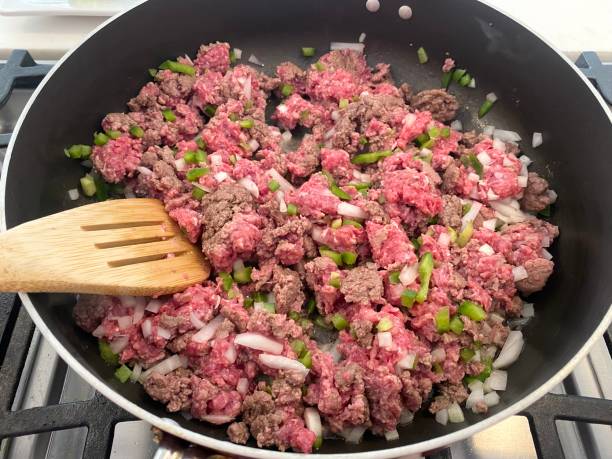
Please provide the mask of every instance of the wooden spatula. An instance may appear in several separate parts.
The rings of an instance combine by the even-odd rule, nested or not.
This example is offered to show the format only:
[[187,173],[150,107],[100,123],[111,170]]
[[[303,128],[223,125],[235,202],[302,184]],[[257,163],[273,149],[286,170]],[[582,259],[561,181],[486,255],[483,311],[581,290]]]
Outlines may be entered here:
[[101,294],[152,295],[178,292],[193,284],[202,282],[209,277],[210,267],[199,248],[190,243],[174,221],[167,215],[161,202],[154,199],[121,199],[87,205],[19,225],[0,235],[0,291],[97,293]]

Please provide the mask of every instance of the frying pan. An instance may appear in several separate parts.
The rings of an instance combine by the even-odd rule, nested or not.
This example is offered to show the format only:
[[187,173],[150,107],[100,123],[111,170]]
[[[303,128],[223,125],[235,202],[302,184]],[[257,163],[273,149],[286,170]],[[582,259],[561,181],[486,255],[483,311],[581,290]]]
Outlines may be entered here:
[[[557,267],[545,290],[530,298],[536,305],[536,317],[525,327],[526,346],[519,361],[510,368],[508,390],[503,393],[501,403],[484,416],[466,413],[466,423],[443,426],[426,414],[417,414],[413,423],[400,429],[400,439],[392,442],[367,434],[360,445],[350,445],[338,440],[325,441],[319,456],[387,458],[435,449],[472,435],[530,405],[566,376],[611,322],[612,283],[608,276],[612,254],[612,117],[606,106],[577,68],[536,35],[492,7],[474,0],[432,0],[411,2],[415,14],[410,21],[401,20],[397,12],[401,1],[385,0],[377,14],[368,13],[362,0],[261,0],[253,3],[239,0],[150,0],[106,22],[59,62],[39,86],[24,111],[8,149],[2,177],[3,229],[73,206],[65,194],[83,173],[79,165],[64,158],[63,147],[75,143],[89,143],[104,114],[124,110],[126,102],[149,80],[146,69],[183,53],[194,55],[201,43],[225,40],[262,60],[268,73],[281,61],[289,60],[306,65],[299,51],[302,46],[314,46],[323,53],[332,41],[355,41],[362,31],[367,33],[366,52],[370,63],[390,62],[396,81],[409,81],[416,90],[440,86],[441,64],[446,52],[477,78],[477,89],[453,89],[462,105],[458,117],[467,129],[483,127],[474,115],[487,93],[494,90],[500,99],[486,118],[486,123],[521,133],[523,151],[535,161],[534,169],[550,181],[560,197],[551,221],[560,226],[561,236],[552,248]],[[118,383],[99,357],[95,341],[76,327],[69,314],[75,298],[71,295],[21,294],[23,302],[39,329],[67,363],[102,394],[131,413],[180,438],[231,454],[259,458],[292,457],[298,455],[232,444],[227,440],[225,429],[166,413],[163,406],[150,399],[138,385]],[[528,145],[533,131],[544,132],[544,144],[535,151]],[[431,59],[427,65],[417,64],[416,48],[424,45]]]

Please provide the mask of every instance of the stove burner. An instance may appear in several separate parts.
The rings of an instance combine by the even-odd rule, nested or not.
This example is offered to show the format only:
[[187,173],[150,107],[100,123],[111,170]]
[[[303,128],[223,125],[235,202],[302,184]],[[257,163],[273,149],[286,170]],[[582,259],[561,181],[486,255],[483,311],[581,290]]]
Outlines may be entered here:
[[35,87],[40,81],[45,76],[52,66],[50,65],[37,64],[26,50],[13,50],[8,58],[6,64],[0,65],[0,108],[2,108],[7,101],[13,88],[23,85],[26,87]]
[[576,65],[590,81],[594,83],[608,104],[612,104],[612,64],[603,64],[595,52],[583,52],[576,61]]

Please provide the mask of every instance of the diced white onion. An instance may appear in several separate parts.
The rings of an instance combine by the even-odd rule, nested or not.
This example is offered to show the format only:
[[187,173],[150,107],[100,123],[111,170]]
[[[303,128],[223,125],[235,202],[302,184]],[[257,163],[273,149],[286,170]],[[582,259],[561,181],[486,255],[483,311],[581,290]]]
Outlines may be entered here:
[[304,421],[307,428],[314,433],[316,437],[322,436],[323,432],[321,420],[320,415],[317,409],[312,407],[307,407],[304,411]]
[[462,217],[462,229],[464,228],[477,217],[482,207],[482,204],[478,202],[474,201],[473,201],[469,211]]
[[287,112],[288,110],[287,106],[284,104],[280,104],[275,108],[282,114],[283,114]]
[[251,139],[248,143],[248,145],[250,149],[251,152],[255,152],[260,146],[260,145],[257,140],[253,139]]
[[363,182],[371,182],[372,178],[370,174],[364,173],[361,172],[357,170],[353,170],[353,176],[354,178]]
[[472,409],[475,405],[484,401],[484,394],[483,389],[481,386],[480,388],[476,388],[472,391],[470,393],[467,399],[465,404],[467,409]]
[[520,176],[518,177],[517,178],[517,182],[519,186],[519,187],[526,188],[528,183],[528,177],[526,176]]
[[259,355],[259,361],[264,365],[271,368],[281,370],[294,370],[306,375],[310,371],[302,363],[297,360],[292,359],[279,355],[266,354],[264,353]]
[[123,330],[128,328],[132,325],[133,321],[132,316],[120,316],[122,317],[117,317],[116,319],[119,329]]
[[184,171],[186,168],[186,163],[184,159],[182,158],[180,158],[174,161],[175,167],[177,171]]
[[393,343],[392,335],[391,332],[386,331],[388,332],[381,332],[377,333],[377,336],[378,344],[381,348],[388,349],[392,347]]
[[488,189],[487,192],[487,199],[490,201],[494,201],[498,199],[499,199],[499,197],[492,189]]
[[529,276],[524,266],[515,266],[517,267],[513,267],[512,271],[515,283],[516,282],[526,279]]
[[200,417],[200,419],[213,424],[219,425],[228,423],[234,420],[234,417],[226,415],[205,415]]
[[478,183],[480,179],[479,175],[473,172],[469,172],[468,177],[469,180],[476,183],[477,181]]
[[532,147],[535,148],[539,147],[543,142],[543,137],[542,133],[538,132],[534,132],[533,134],[532,141]]
[[287,213],[287,205],[284,198],[284,192],[280,190],[278,190],[275,194],[276,199],[279,204],[279,211],[282,213]]
[[497,351],[497,347],[493,345],[489,346],[488,346],[481,350],[482,359],[493,359]]
[[234,55],[236,59],[241,59],[242,53],[242,49],[236,48],[234,48]]
[[450,235],[446,232],[441,232],[438,238],[438,244],[445,247],[448,247],[451,241],[451,239]]
[[140,363],[136,363],[134,366],[130,375],[130,378],[131,382],[136,382],[139,380],[142,373],[142,367]]
[[238,259],[233,263],[232,268],[233,272],[243,270],[245,267],[243,260],[239,259]]
[[404,266],[401,271],[399,275],[399,280],[403,286],[407,286],[411,284],[415,281],[418,276],[418,263],[408,266]]
[[523,303],[521,315],[522,317],[529,318],[534,317],[535,314],[534,307],[533,303]]
[[291,131],[287,130],[283,132],[281,136],[283,142],[287,142],[291,141],[292,137],[292,135]]
[[503,323],[504,319],[505,321],[504,317],[497,313],[492,313],[489,315],[489,319],[497,323]]
[[492,137],[495,130],[495,126],[493,126],[487,125],[483,130],[483,134]]
[[191,338],[191,340],[197,343],[203,343],[208,341],[213,338],[217,330],[222,323],[224,319],[223,315],[218,315],[210,321],[195,334]]
[[267,171],[267,172],[270,177],[278,182],[280,186],[280,189],[285,192],[295,189],[293,185],[282,176],[276,169],[272,168]]
[[368,217],[368,214],[364,210],[357,206],[346,202],[340,202],[337,207],[337,213],[343,216],[361,219],[364,219]]
[[225,180],[229,177],[228,173],[223,171],[221,171],[214,174],[214,179],[219,183],[223,182]]
[[468,384],[468,388],[470,391],[483,390],[484,384],[479,380],[474,380]]
[[126,348],[129,343],[129,337],[127,336],[118,336],[109,343],[110,350],[115,354],[118,354]]
[[335,110],[331,112],[331,118],[333,121],[337,121],[340,117],[339,111]]
[[476,80],[473,76],[468,85],[469,88],[476,88]]
[[550,201],[551,199],[551,204],[555,202],[557,202],[556,201],[558,197],[557,193],[553,190],[548,190],[547,194],[548,194]]
[[443,409],[436,412],[435,417],[436,422],[437,422],[443,425],[447,425],[449,418],[448,411],[447,409]]
[[210,161],[211,165],[216,166],[221,166],[223,163],[223,159],[220,154],[215,153],[210,155],[209,154],[208,158]]
[[426,148],[422,148],[419,153],[419,156],[426,158],[433,154],[433,153],[430,149]]
[[461,121],[459,120],[453,120],[450,125],[451,129],[455,130],[456,131],[461,131],[463,130],[463,126]]
[[236,388],[237,392],[238,392],[243,395],[247,395],[249,387],[249,382],[247,378],[240,378],[238,381]]
[[187,357],[175,354],[162,361],[146,371],[142,375],[142,379],[146,380],[152,373],[157,373],[163,375],[165,375],[179,368],[187,366],[188,361]]
[[78,189],[74,188],[76,189],[69,189],[67,193],[70,200],[74,201],[78,199],[80,195]]
[[403,121],[403,125],[407,127],[409,127],[413,125],[417,118],[415,114],[413,113],[409,113],[404,117]]
[[143,335],[144,338],[148,338],[152,333],[152,324],[150,320],[151,319],[147,319],[142,322],[141,327]]
[[478,250],[482,253],[488,256],[494,255],[495,251],[494,250],[490,245],[485,243],[486,244],[481,245]]
[[157,313],[163,304],[161,300],[157,299],[153,299],[151,300],[150,300],[145,309],[150,312],[155,313]]
[[357,426],[350,428],[344,429],[341,433],[347,443],[356,444],[360,443],[364,433],[368,428],[364,426]]
[[494,217],[493,219],[491,219],[483,221],[482,225],[483,227],[492,231],[495,231],[497,221]]
[[146,175],[153,175],[153,171],[146,167],[142,166],[139,166],[136,168],[141,174]]
[[227,361],[231,364],[232,364],[236,361],[237,357],[237,353],[236,349],[233,344],[230,344],[230,345],[226,351],[224,352],[224,356]]
[[146,300],[142,297],[138,297],[138,300],[135,306],[134,305],[133,323],[138,323],[144,316],[145,309],[146,305]]
[[488,153],[487,153],[483,151],[483,152],[478,153],[477,157],[481,164],[486,167],[490,165],[492,161],[491,158]]
[[265,65],[253,54],[251,54],[248,59],[248,62],[252,63],[256,65],[264,67],[263,66]]
[[165,339],[170,339],[172,335],[171,331],[165,328],[158,326],[157,329],[157,336],[158,336]]
[[416,359],[416,354],[412,353],[409,353],[403,357],[397,362],[396,367],[401,370],[405,370],[414,368],[414,366]]
[[523,348],[524,342],[522,331],[511,331],[509,334],[507,339],[503,346],[497,359],[492,364],[494,369],[503,369],[509,366],[517,360]]
[[518,223],[526,220],[530,217],[524,213],[520,210],[516,209],[512,206],[498,201],[494,201],[489,203],[492,208],[496,211],[498,217],[506,222],[511,223]]
[[498,98],[495,93],[491,92],[486,95],[486,100],[488,100],[490,102],[495,103],[498,99]]
[[413,413],[407,409],[403,409],[400,415],[399,422],[400,425],[404,425],[408,424],[412,422],[414,418],[414,413]]
[[330,45],[330,51],[346,49],[355,51],[359,53],[363,53],[365,45],[362,43],[357,43],[337,42],[331,42]]
[[395,430],[388,431],[384,433],[385,439],[388,441],[393,441],[399,439],[399,434],[396,428]]
[[399,17],[402,19],[407,20],[411,18],[413,13],[411,7],[410,7],[406,5],[402,5],[398,10]]
[[313,225],[311,233],[311,236],[314,241],[320,244],[325,244],[325,240],[322,237],[322,232],[323,232],[322,228],[315,225]]
[[495,392],[490,392],[484,396],[484,401],[488,408],[496,405],[500,403],[500,399],[499,395]]
[[362,32],[359,37],[358,40],[359,43],[363,43],[364,42],[366,38],[366,34]]
[[517,132],[508,130],[496,129],[493,134],[495,139],[498,139],[504,142],[519,142],[522,140],[520,136]]
[[283,344],[278,342],[258,333],[248,332],[236,335],[234,342],[235,344],[273,354],[281,354],[283,349]]
[[249,177],[244,177],[237,182],[246,189],[250,194],[256,198],[259,198],[259,190],[257,186],[253,180]]
[[542,257],[548,260],[552,260],[553,256],[549,251],[544,248],[542,248]]
[[502,140],[495,138],[493,141],[493,147],[494,149],[504,153],[506,152],[506,145]]
[[431,351],[431,356],[433,361],[436,362],[443,362],[446,358],[446,354],[444,348],[440,347],[437,347]]
[[462,411],[461,408],[457,402],[453,402],[448,408],[448,418],[451,423],[459,423],[464,422],[465,419]]
[[485,381],[484,385],[484,389],[486,392],[495,391],[505,391],[507,386],[507,372],[502,370],[493,370],[490,375]]
[[106,327],[102,324],[100,324],[92,333],[93,336],[97,338],[101,338],[105,336]]
[[243,84],[243,94],[247,100],[250,100],[252,96],[252,80],[250,74],[245,80]]
[[200,320],[196,315],[194,311],[191,311],[190,316],[190,321],[194,328],[198,330],[205,326],[207,324],[206,323]]

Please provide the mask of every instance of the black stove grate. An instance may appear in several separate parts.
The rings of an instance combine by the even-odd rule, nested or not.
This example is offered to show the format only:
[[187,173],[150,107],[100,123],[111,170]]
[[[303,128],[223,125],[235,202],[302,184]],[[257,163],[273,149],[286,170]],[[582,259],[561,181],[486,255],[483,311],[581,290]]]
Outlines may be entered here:
[[[11,408],[24,367],[34,329],[33,324],[16,294],[0,294],[0,440],[32,434],[82,427],[87,427],[87,435],[82,458],[93,459],[107,459],[110,455],[116,424],[136,419],[131,415],[97,393],[89,400],[64,403],[13,411]],[[559,459],[565,457],[555,423],[559,420],[612,425],[612,400],[601,399],[568,395],[548,394],[520,414],[527,417],[529,421],[537,454],[541,459]],[[35,87],[52,66],[36,64],[27,51],[17,49],[10,56],[6,64],[0,66],[0,108],[5,104],[14,87]],[[594,53],[584,53],[577,62],[589,78],[594,80],[608,101],[612,84],[609,74],[612,67],[601,63]],[[445,449],[427,456],[433,459],[451,459],[450,449]],[[172,449],[188,449],[187,444],[172,438]],[[10,134],[0,134],[0,147],[7,147]],[[610,347],[610,329],[605,339]],[[196,457],[205,457],[212,453],[208,452]]]

